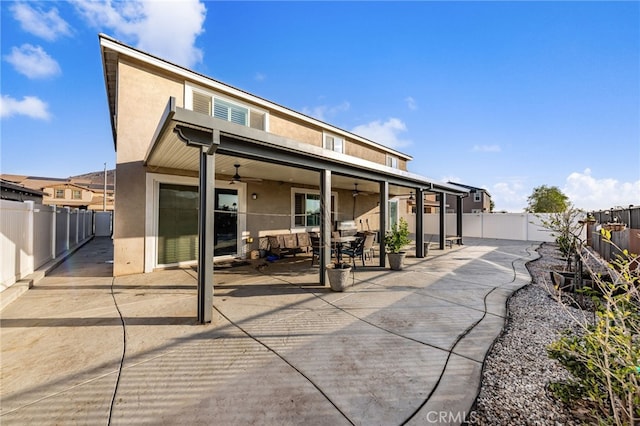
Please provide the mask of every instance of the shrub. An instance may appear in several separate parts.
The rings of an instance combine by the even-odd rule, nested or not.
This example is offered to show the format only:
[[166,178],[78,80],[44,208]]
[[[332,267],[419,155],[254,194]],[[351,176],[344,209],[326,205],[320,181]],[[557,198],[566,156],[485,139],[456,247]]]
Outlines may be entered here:
[[[639,259],[637,255],[631,255],[625,250],[611,265],[612,282],[605,280],[598,274],[592,274],[594,286],[590,291],[595,307],[595,314],[592,322],[572,316],[583,332],[579,335],[568,332],[548,347],[549,357],[558,360],[574,377],[567,382],[550,384],[550,389],[562,402],[586,406],[595,420],[602,424],[633,425],[640,421],[640,304],[638,273],[630,266]],[[589,255],[591,251],[585,251],[579,254],[583,257]],[[604,232],[605,241],[611,242]],[[590,264],[583,258],[584,265]]]
[[404,218],[400,218],[399,223],[394,224],[391,231],[387,232],[384,239],[385,245],[388,252],[393,253],[399,253],[405,245],[409,244],[411,241],[409,238],[408,224]]

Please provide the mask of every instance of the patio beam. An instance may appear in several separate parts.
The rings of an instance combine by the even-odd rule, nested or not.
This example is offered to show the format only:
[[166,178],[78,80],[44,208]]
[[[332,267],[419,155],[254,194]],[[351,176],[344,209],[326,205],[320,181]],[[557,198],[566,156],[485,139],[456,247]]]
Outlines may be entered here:
[[380,195],[380,203],[379,220],[380,224],[379,246],[379,259],[380,267],[386,267],[386,249],[384,239],[389,221],[388,213],[389,183],[388,181],[379,181]]
[[331,232],[332,228],[331,217],[331,171],[326,169],[319,172],[320,178],[319,186],[320,188],[320,243],[321,247],[319,259],[320,279],[320,285],[325,286],[327,281],[326,272],[326,265],[331,262]]
[[458,243],[461,245],[463,244],[462,238],[463,232],[462,228],[463,224],[462,218],[463,213],[462,208],[463,210],[463,197],[461,196],[456,196],[457,201],[456,216],[456,231],[457,231],[456,235],[460,237],[460,239]]
[[438,192],[439,198],[439,245],[441,250],[445,250],[446,240],[446,195],[442,192]]
[[197,297],[197,319],[199,323],[203,324],[212,322],[212,314],[214,279],[213,274],[214,240],[214,213],[215,171],[215,154],[211,154],[213,145],[209,147],[200,147],[199,193],[198,232],[198,274]]
[[416,237],[416,258],[425,258],[424,241],[424,188],[416,188],[416,213],[416,227],[415,231]]

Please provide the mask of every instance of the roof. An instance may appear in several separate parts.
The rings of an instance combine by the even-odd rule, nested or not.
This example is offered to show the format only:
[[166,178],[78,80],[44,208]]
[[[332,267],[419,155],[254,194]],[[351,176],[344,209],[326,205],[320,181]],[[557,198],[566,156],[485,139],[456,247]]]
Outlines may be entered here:
[[[426,191],[445,192],[455,194],[466,194],[468,189],[435,180],[360,158],[329,150],[270,133],[237,124],[208,115],[176,106],[175,98],[170,98],[145,157],[144,164],[153,167],[165,167],[170,169],[198,171],[200,166],[198,150],[193,147],[216,151],[216,165],[226,162],[229,167],[239,158],[277,166],[278,170],[271,168],[267,174],[273,180],[288,180],[283,178],[274,178],[276,173],[288,173],[287,169],[295,168],[295,181],[299,184],[317,184],[317,172],[321,170],[330,170],[336,174],[335,188],[352,189],[354,181],[359,184],[363,183],[360,179],[368,180],[374,192],[377,188],[375,182],[386,182],[390,185],[389,192],[391,196],[407,192],[407,188],[419,188]],[[261,166],[254,162],[250,168],[244,168],[246,173],[259,172]],[[369,188],[362,186],[361,189],[369,192]],[[260,175],[247,175],[251,177],[260,177]]]
[[481,191],[485,193],[490,197],[491,196],[487,190],[483,188],[476,187],[464,184],[448,181],[448,183],[461,187],[468,189],[472,193]]
[[25,187],[21,185],[2,179],[0,179],[0,188],[14,192],[17,192],[30,195],[40,196],[44,196],[45,194],[44,192]]

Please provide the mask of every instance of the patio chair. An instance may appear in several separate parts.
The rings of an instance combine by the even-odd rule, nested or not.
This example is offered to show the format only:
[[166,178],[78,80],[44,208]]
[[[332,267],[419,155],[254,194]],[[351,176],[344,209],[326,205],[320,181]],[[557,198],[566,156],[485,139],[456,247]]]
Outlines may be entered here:
[[[320,237],[316,235],[310,234],[309,239],[310,237],[310,241],[312,252],[312,265],[313,267],[315,263],[315,259],[319,260],[321,248]],[[331,257],[335,256],[335,251],[333,247],[331,250]]]
[[356,267],[355,260],[359,256],[361,258],[363,266],[365,266],[365,244],[369,244],[371,248],[373,245],[373,234],[369,234],[363,238],[359,238],[354,245],[350,248],[345,248],[341,250],[341,255],[346,255],[350,257],[354,268]]

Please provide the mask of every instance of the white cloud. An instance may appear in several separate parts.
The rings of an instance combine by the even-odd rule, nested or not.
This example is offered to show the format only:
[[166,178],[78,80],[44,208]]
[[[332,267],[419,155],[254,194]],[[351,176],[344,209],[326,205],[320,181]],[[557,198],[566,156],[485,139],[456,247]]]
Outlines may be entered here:
[[204,30],[203,26],[206,15],[205,4],[197,0],[171,1],[162,1],[140,0],[121,2],[80,0],[74,4],[85,19],[96,28],[115,31],[116,37],[123,38],[140,49],[189,68],[202,61],[203,51],[195,46],[196,39]]
[[57,62],[51,57],[39,46],[34,46],[30,44],[24,44],[19,47],[12,47],[11,54],[5,56],[5,60],[14,66],[19,73],[23,74],[32,79],[39,78],[44,78],[58,75],[61,71]]
[[527,205],[528,194],[522,183],[519,179],[515,179],[505,182],[499,182],[491,186],[489,192],[494,203],[496,212],[504,211],[511,212],[523,212]]
[[410,96],[404,99],[407,104],[407,107],[411,110],[417,110],[418,108],[417,104],[414,98]]
[[13,98],[7,95],[3,95],[0,99],[0,118],[7,118],[16,115],[24,115],[33,118],[47,120],[51,117],[48,111],[48,105],[37,97],[29,96],[25,96],[21,101]]
[[345,101],[340,104],[332,106],[328,105],[321,105],[310,108],[308,107],[302,107],[302,113],[310,116],[322,121],[327,121],[332,117],[342,112],[350,110],[350,102]]
[[389,118],[385,123],[378,120],[362,125],[357,126],[351,131],[354,133],[392,148],[397,148],[406,146],[412,143],[408,140],[404,140],[400,138],[400,133],[407,131],[406,125],[400,119],[394,118]]
[[640,200],[640,180],[633,182],[621,182],[612,178],[603,178],[599,179],[595,178],[591,175],[591,170],[587,168],[582,173],[578,172],[571,173],[566,179],[565,185],[562,189],[562,192],[569,197],[570,202],[577,207],[586,210],[603,210],[617,206],[627,206],[631,204],[637,205]]
[[472,149],[473,152],[500,152],[502,148],[498,145],[494,144],[495,145],[474,145]]
[[68,23],[60,17],[57,8],[52,8],[48,11],[37,9],[25,2],[14,3],[10,8],[15,19],[20,22],[22,29],[32,34],[42,38],[48,41],[54,41],[60,36],[67,36],[71,35],[71,29]]
[[254,79],[257,81],[261,81],[259,82],[266,80],[266,75],[262,73],[258,72],[256,72],[255,76],[254,74]]

